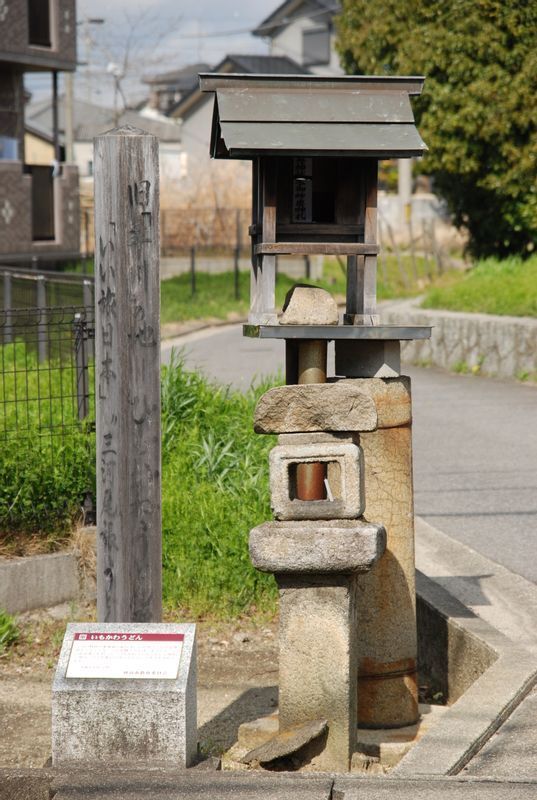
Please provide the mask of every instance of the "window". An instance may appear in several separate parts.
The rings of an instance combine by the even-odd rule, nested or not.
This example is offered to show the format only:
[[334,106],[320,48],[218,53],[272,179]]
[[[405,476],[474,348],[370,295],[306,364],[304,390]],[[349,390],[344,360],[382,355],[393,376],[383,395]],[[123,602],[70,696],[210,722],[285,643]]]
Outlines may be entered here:
[[302,35],[303,63],[304,66],[328,64],[330,61],[330,30],[326,27],[315,28],[304,30]]
[[31,45],[51,48],[50,11],[50,4],[49,0],[28,0],[28,11],[29,43]]

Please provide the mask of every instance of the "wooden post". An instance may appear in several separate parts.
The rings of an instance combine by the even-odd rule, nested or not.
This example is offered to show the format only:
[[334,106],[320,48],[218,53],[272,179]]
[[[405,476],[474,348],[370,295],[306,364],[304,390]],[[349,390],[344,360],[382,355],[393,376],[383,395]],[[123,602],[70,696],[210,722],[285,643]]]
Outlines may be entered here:
[[128,125],[95,138],[95,177],[96,425],[97,447],[97,615],[100,622],[159,622],[162,609],[160,399],[158,139]]
[[[249,316],[249,322],[256,324],[267,324],[274,323],[277,319],[275,307],[275,255],[255,256],[255,264],[252,271],[251,292],[251,306]],[[263,201],[262,216],[262,243],[276,243],[276,205],[277,183],[277,165],[274,159],[265,159],[262,163],[260,173],[256,179],[261,181],[261,189]]]
[[[349,256],[347,260],[347,292],[346,313],[344,317],[345,324],[363,324],[367,325],[378,324],[379,318],[377,314],[376,307],[377,255],[367,255],[365,256]],[[378,162],[374,159],[364,160],[364,170],[363,179],[365,203],[364,234],[364,244],[377,244],[377,196]]]

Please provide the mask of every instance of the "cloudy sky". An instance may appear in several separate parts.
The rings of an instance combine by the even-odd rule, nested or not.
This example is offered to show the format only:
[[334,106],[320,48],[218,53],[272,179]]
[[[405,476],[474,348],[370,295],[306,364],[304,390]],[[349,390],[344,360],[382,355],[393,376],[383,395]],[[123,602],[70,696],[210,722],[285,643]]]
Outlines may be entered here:
[[[142,75],[169,70],[202,60],[214,66],[228,53],[268,53],[268,46],[261,38],[252,36],[249,32],[280,4],[279,0],[77,0],[78,35],[78,57],[80,62],[90,62],[79,67],[75,85],[75,93],[83,99],[91,94],[92,100],[108,105],[113,101],[113,78],[107,68],[111,64],[121,64],[124,57],[127,40],[131,39],[131,57],[124,89],[130,101],[134,100],[144,91],[139,79]],[[36,98],[49,89],[50,78],[44,74],[35,78],[30,88]],[[103,18],[103,24],[87,24],[88,18]]]

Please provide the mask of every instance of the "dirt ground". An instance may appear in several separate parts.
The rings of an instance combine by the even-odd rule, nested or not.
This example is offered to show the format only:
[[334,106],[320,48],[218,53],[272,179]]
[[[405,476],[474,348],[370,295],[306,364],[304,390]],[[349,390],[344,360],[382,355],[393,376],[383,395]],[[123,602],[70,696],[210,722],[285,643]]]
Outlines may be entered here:
[[[218,754],[235,742],[238,727],[241,723],[272,712],[277,704],[277,622],[242,620],[230,623],[202,622],[197,625],[198,647],[198,722],[200,743],[203,753]],[[67,621],[94,621],[95,609],[92,605],[81,608],[65,604],[51,609],[28,613],[19,617],[21,632],[18,642],[0,658],[0,766],[41,767],[50,756],[50,716],[51,686]]]

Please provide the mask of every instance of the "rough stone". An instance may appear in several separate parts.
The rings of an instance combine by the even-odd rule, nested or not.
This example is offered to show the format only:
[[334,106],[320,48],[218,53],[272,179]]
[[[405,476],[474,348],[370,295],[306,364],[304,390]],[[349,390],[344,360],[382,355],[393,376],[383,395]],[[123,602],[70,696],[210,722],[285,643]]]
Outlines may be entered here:
[[[282,520],[301,519],[357,519],[362,513],[365,505],[363,475],[363,455],[360,447],[350,443],[327,442],[307,445],[278,445],[270,452],[270,477],[271,505],[275,517]],[[324,500],[306,501],[297,499],[292,470],[299,463],[327,463],[326,477],[332,496]]]
[[355,382],[342,381],[328,384],[294,385],[273,388],[263,395],[257,405],[254,418],[254,428],[257,433],[294,433],[320,431],[371,431],[377,428],[377,414],[374,399]]
[[239,726],[237,743],[241,748],[245,748],[249,751],[258,747],[276,735],[279,731],[279,715],[277,711],[276,713],[244,723]]
[[401,371],[400,342],[389,340],[336,340],[335,345],[335,374],[349,377],[373,378],[371,377],[385,378],[398,377]]
[[295,285],[288,293],[285,300],[284,309],[279,321],[283,325],[334,325],[338,324],[339,317],[337,303],[329,292],[320,288],[301,285]]
[[326,732],[328,725],[327,719],[314,720],[299,724],[278,733],[270,739],[245,755],[242,759],[243,763],[249,764],[255,762],[265,764],[292,755],[309,743]]
[[[145,764],[189,766],[197,755],[195,624],[71,623],[67,628],[52,689],[52,756],[54,766],[89,764],[133,766]],[[182,633],[184,637],[178,674],[175,679],[122,679],[118,680],[67,678],[66,674],[75,633],[88,631],[112,633]]]
[[346,573],[366,571],[382,556],[385,548],[386,535],[383,526],[361,521],[347,520],[331,520],[323,522],[308,521],[294,522],[267,522],[253,529],[250,534],[249,547],[252,564],[260,571],[278,573]]
[[[339,379],[335,385],[341,386],[341,390],[351,391],[356,390],[368,395],[374,402],[378,418],[377,427],[380,429],[396,427],[412,424],[411,390],[410,379],[406,376],[400,376],[396,378],[357,378]],[[349,430],[358,430],[349,426]]]
[[307,766],[311,770],[348,772],[356,738],[357,669],[355,615],[356,578],[352,576],[277,576],[280,598],[279,710],[281,730],[315,719],[328,719],[328,734],[325,742],[321,742],[317,752],[310,753]]

